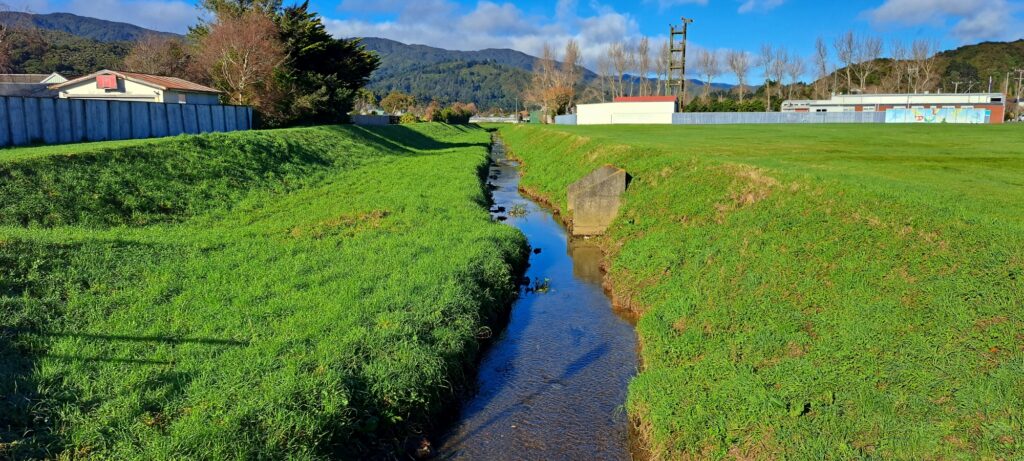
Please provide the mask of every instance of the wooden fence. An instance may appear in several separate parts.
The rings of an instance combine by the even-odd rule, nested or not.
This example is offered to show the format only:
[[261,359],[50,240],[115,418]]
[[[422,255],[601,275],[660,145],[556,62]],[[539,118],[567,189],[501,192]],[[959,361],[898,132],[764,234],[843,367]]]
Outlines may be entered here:
[[0,97],[0,147],[40,144],[55,144],[79,142],[151,138],[177,135],[244,130],[252,129],[253,113],[251,107],[239,106],[135,102],[17,97]]

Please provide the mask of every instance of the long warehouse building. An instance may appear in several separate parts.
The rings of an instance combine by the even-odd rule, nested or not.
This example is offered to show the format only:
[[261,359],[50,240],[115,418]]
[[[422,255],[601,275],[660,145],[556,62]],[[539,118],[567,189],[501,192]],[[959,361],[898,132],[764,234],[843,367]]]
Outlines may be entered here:
[[923,93],[921,94],[866,94],[834,95],[830,100],[787,100],[782,103],[782,112],[804,112],[819,113],[842,112],[886,112],[886,122],[891,123],[985,123],[1000,124],[1004,121],[1006,100],[1002,93]]

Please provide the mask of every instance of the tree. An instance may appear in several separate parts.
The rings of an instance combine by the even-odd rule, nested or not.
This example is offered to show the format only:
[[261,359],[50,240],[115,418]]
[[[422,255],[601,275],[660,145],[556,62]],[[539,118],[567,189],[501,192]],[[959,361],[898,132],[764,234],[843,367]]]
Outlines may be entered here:
[[815,84],[815,94],[818,99],[823,99],[831,93],[829,86],[828,78],[831,73],[828,48],[823,38],[817,37],[815,48],[814,65],[817,78]]
[[628,61],[624,45],[620,41],[609,45],[609,55],[612,66],[615,71],[616,88],[612,91],[615,96],[624,96],[624,89],[623,87],[624,77],[628,69]]
[[[635,75],[637,73],[638,61],[635,47],[631,45],[626,45],[625,50],[626,66],[627,72],[631,72]],[[629,80],[629,96],[633,96],[636,83],[637,83],[636,78],[632,77]]]
[[12,47],[10,38],[11,34],[10,27],[0,23],[0,73],[5,73],[10,72],[12,63],[11,52]]
[[637,49],[638,68],[640,80],[640,96],[651,95],[650,81],[649,77],[651,60],[650,55],[650,45],[648,37],[643,37],[639,42]]
[[[542,50],[542,54],[535,64],[531,82],[524,95],[526,102],[538,106],[548,115],[565,114],[573,98],[575,82],[566,77],[566,68],[564,64],[560,69],[557,63],[558,59],[549,45],[545,44]],[[578,62],[580,58],[569,56]]]
[[921,39],[913,42],[910,53],[912,62],[908,70],[908,77],[910,84],[911,90],[915,93],[932,90],[936,77],[936,62],[934,55],[938,45],[926,40]]
[[668,78],[670,62],[670,46],[668,41],[662,42],[656,61],[656,66],[658,78],[658,94],[669,96],[668,82]]
[[783,98],[783,83],[789,67],[791,58],[788,52],[785,48],[780,46],[776,51],[776,55],[772,67],[772,79],[777,82],[779,99]]
[[378,103],[377,97],[373,91],[364,88],[360,88],[357,92],[354,102],[354,111],[361,113],[367,113],[377,107]]
[[393,91],[380,101],[380,106],[386,113],[394,115],[400,112],[406,112],[410,110],[416,105],[416,101],[414,97],[408,94],[398,91]]
[[762,44],[759,63],[765,78],[764,92],[766,97],[766,111],[771,111],[771,79],[774,71],[777,66],[775,62],[776,58],[776,54],[772,46],[768,44]]
[[193,77],[190,75],[192,58],[186,44],[179,38],[149,34],[138,40],[124,60],[124,68],[129,71],[155,75],[171,76],[188,79]]
[[856,57],[857,41],[853,31],[849,31],[834,41],[834,47],[838,60],[844,64],[848,90],[853,88],[852,72]]
[[606,100],[607,94],[615,92],[609,87],[609,83],[611,68],[610,59],[607,54],[603,54],[597,57],[597,70],[600,88],[600,100],[602,101]]
[[749,72],[750,64],[749,56],[745,51],[730,50],[727,55],[727,63],[731,71],[736,78],[738,82],[739,102],[743,102],[747,78]]
[[892,60],[890,70],[887,81],[883,83],[884,91],[892,93],[899,93],[903,92],[904,85],[907,81],[908,67],[908,52],[906,46],[902,41],[894,39],[890,44],[890,52]]
[[575,105],[576,89],[582,77],[583,60],[581,51],[578,42],[572,39],[567,42],[562,62],[561,77],[559,84],[565,88],[568,92],[568,99],[567,108]]
[[721,60],[717,52],[702,49],[697,52],[697,58],[695,63],[696,71],[705,79],[704,90],[702,97],[706,103],[709,99],[713,79],[721,75]]
[[788,98],[793,99],[793,91],[800,79],[806,71],[806,62],[800,56],[794,55],[789,58],[786,68],[787,75],[790,79],[790,82]]
[[269,17],[259,12],[251,11],[238,16],[224,16],[211,25],[199,44],[195,62],[217,88],[225,92],[224,98],[229,104],[252,105],[274,121],[280,119],[275,106],[281,94],[274,79],[274,74],[286,61],[284,47],[279,38],[277,27]]
[[883,43],[881,39],[876,37],[866,37],[856,42],[854,57],[855,64],[854,71],[858,77],[860,91],[864,93],[867,89],[868,80],[877,68],[883,51]]

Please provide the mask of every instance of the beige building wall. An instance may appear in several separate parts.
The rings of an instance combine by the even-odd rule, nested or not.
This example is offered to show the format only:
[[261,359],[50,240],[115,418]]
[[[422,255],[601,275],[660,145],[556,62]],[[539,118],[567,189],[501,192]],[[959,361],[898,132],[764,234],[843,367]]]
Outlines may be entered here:
[[[117,90],[98,89],[95,80],[88,80],[75,85],[64,88],[60,91],[60,98],[71,99],[96,99],[126,101],[149,102],[180,103],[211,105],[219,104],[219,97],[215,94],[169,91],[164,91],[150,86],[119,78]],[[184,101],[180,98],[184,95]]]
[[577,125],[637,124],[672,124],[672,118],[675,108],[675,102],[620,102],[616,103],[582,104],[577,106]]

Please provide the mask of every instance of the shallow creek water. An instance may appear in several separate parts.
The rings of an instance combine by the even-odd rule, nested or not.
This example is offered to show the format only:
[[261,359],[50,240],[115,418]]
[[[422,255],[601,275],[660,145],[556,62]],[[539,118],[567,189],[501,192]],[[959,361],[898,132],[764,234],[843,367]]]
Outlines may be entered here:
[[496,139],[492,151],[493,165],[490,171],[495,207],[505,208],[494,216],[507,217],[506,223],[522,230],[534,249],[527,272],[531,287],[541,284],[539,292],[525,288],[513,306],[506,329],[486,352],[479,368],[476,394],[463,404],[458,421],[440,444],[438,459],[495,460],[630,460],[628,420],[624,408],[628,381],[637,371],[636,337],[632,323],[616,313],[602,288],[601,249],[582,241],[570,240],[564,227],[544,208],[519,193],[518,163],[505,158],[503,145]]

